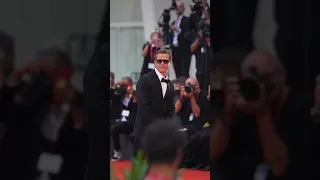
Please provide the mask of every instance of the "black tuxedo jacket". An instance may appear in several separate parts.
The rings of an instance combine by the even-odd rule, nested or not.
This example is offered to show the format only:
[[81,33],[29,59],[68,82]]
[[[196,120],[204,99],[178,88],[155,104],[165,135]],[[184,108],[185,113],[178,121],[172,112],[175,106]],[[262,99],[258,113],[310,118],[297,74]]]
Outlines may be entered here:
[[165,96],[163,98],[161,83],[155,71],[154,70],[142,76],[141,76],[137,84],[137,100],[138,108],[137,117],[135,123],[135,128],[134,132],[136,141],[139,141],[146,126],[157,119],[167,119],[172,117],[175,111],[174,96],[174,88],[172,82],[168,83],[168,84]]

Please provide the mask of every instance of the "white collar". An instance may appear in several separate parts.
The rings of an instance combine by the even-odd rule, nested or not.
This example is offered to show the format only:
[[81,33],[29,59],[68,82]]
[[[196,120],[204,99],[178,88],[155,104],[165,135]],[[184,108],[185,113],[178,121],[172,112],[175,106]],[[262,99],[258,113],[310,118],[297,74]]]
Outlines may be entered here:
[[155,68],[155,71],[160,81],[163,79],[161,78],[168,79],[168,74],[166,78],[164,78],[162,74]]
[[181,15],[176,19],[181,20],[182,19],[184,15],[183,14]]

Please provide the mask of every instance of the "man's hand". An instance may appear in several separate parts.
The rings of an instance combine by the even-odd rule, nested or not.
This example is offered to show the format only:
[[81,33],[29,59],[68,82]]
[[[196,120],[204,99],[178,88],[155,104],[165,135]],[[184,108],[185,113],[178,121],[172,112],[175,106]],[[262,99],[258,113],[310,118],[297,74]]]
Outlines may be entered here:
[[198,37],[200,40],[203,36],[203,35],[202,31],[199,31],[198,33]]
[[170,29],[173,31],[177,32],[178,30],[176,26],[174,25],[172,25]]

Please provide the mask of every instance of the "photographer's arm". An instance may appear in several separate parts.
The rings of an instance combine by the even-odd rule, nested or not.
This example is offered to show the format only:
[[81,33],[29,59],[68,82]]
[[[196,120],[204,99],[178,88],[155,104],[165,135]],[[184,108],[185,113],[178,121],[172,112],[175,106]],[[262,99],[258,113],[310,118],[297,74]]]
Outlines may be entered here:
[[177,100],[175,104],[175,113],[181,112],[179,111],[182,109],[182,105],[183,103],[181,98]]
[[287,149],[285,145],[282,141],[279,136],[276,132],[276,129],[274,124],[271,119],[271,115],[265,113],[264,114],[257,117],[257,124],[262,147],[265,161],[269,164],[274,175],[279,176],[284,175],[286,172],[288,165],[288,156]]
[[201,114],[200,107],[198,105],[196,100],[194,96],[193,95],[190,99],[190,100],[192,111],[197,119],[198,118],[199,118]]
[[145,57],[148,55],[149,47],[150,46],[149,43],[146,43],[143,47],[142,56]]
[[211,140],[210,144],[211,154],[211,160],[218,160],[224,153],[227,150],[229,142],[230,135],[230,131],[231,117],[230,113],[223,113],[226,115],[224,115],[218,120],[216,122],[213,126],[213,130],[211,132]]
[[200,40],[198,38],[192,43],[191,48],[191,52],[192,54],[196,53],[197,49],[198,49],[200,44]]

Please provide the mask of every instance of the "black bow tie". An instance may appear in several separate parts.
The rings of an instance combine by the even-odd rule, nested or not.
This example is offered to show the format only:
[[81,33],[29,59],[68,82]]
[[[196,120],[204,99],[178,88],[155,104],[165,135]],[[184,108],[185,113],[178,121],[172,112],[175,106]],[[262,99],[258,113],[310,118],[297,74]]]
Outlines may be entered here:
[[162,78],[161,81],[162,82],[164,82],[168,84],[171,82],[169,81],[171,80],[167,79]]

